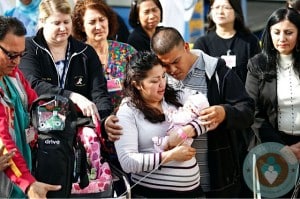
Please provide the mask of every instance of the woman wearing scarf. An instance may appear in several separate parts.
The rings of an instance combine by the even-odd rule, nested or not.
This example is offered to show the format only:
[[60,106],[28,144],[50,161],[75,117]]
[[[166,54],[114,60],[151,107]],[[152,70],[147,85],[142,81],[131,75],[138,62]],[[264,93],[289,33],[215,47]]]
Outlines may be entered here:
[[9,16],[18,18],[24,25],[26,28],[27,32],[26,36],[31,36],[35,35],[37,31],[38,13],[39,3],[40,5],[41,0],[18,0],[16,3],[16,7],[12,8],[12,9],[5,12],[4,15],[5,16]]

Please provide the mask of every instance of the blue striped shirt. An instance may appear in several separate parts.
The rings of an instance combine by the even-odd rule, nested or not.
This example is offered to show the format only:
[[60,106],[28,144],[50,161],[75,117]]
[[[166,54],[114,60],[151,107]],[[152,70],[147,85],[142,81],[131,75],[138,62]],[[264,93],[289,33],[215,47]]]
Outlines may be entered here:
[[[168,76],[168,82],[173,88],[178,89],[189,89],[197,91],[207,95],[207,90],[206,75],[211,78],[216,68],[217,63],[218,59],[205,54],[200,50],[192,50],[192,54],[193,53],[199,56],[198,58],[192,66],[186,78],[181,81],[177,80],[172,77]],[[210,191],[210,176],[208,166],[208,162],[207,155],[208,151],[207,140],[207,134],[203,134],[194,139],[192,147],[196,148],[196,159],[198,164],[200,168],[200,183],[202,188],[204,192]]]

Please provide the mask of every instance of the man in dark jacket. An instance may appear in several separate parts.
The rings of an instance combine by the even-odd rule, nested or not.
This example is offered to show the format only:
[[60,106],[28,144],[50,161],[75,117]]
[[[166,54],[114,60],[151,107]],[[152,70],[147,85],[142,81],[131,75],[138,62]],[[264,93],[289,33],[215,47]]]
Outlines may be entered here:
[[206,197],[214,197],[231,198],[238,197],[240,186],[240,163],[238,159],[238,155],[236,133],[248,127],[253,123],[254,109],[254,105],[253,101],[248,95],[243,84],[237,75],[227,67],[224,60],[212,57],[199,50],[190,51],[189,44],[185,42],[179,32],[173,28],[165,27],[158,30],[153,36],[151,42],[151,48],[157,55],[165,67],[167,72],[172,77],[168,77],[169,84],[178,89],[188,88],[202,93],[206,95],[210,104],[210,107],[200,112],[202,124],[206,126],[209,132],[197,137],[196,135],[192,146],[198,150],[196,156],[201,172],[201,185],[206,194]]

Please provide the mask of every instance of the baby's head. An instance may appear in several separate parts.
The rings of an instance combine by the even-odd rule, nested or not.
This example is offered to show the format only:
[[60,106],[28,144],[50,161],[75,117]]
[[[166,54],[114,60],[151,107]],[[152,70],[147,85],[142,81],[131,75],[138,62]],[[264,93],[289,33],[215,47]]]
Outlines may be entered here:
[[201,93],[196,93],[198,94],[190,95],[185,103],[184,102],[183,108],[187,110],[191,110],[194,114],[199,115],[199,112],[203,109],[209,107],[209,103],[205,95]]

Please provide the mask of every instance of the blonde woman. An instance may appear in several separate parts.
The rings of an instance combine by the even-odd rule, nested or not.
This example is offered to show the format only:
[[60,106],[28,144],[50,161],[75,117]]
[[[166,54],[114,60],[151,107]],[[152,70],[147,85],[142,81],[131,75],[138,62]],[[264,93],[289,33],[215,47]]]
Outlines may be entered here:
[[39,95],[47,93],[58,94],[68,97],[78,106],[84,116],[91,117],[95,120],[108,116],[112,110],[111,101],[107,91],[106,80],[102,72],[101,64],[95,50],[90,46],[75,39],[71,35],[72,30],[71,7],[67,0],[43,0],[40,5],[39,16],[39,29],[36,36],[26,39],[26,55],[21,59],[20,68],[24,73],[26,77]]

